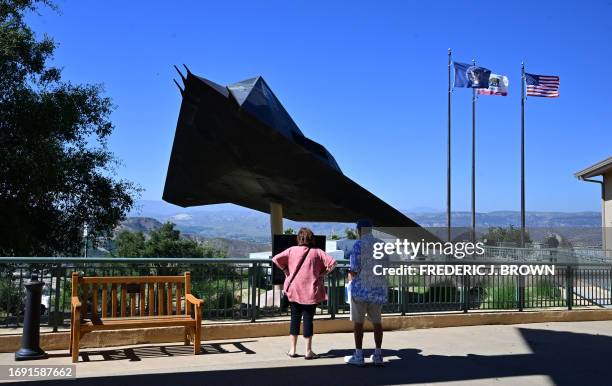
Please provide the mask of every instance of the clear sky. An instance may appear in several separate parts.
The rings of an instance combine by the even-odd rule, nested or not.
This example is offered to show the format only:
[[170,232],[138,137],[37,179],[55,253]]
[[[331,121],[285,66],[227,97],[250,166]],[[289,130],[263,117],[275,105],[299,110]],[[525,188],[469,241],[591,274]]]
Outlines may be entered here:
[[[444,210],[446,203],[447,48],[452,48],[454,59],[466,62],[475,58],[478,64],[510,77],[510,96],[480,96],[477,106],[477,211],[520,210],[520,62],[525,60],[527,72],[561,76],[560,99],[529,98],[526,103],[526,152],[527,210],[565,211],[600,210],[599,185],[576,181],[572,173],[612,155],[612,100],[609,82],[612,45],[612,1],[450,1],[348,1],[344,2],[284,1],[119,1],[59,0],[60,14],[46,9],[28,18],[37,33],[51,35],[59,44],[55,60],[63,69],[64,79],[79,83],[103,83],[117,108],[112,117],[117,129],[108,144],[125,165],[119,169],[120,176],[138,182],[145,190],[141,198],[160,200],[181,99],[172,79],[177,77],[171,65],[184,63],[197,74],[224,85],[261,74],[305,134],[328,148],[346,175],[399,209],[430,208]],[[471,91],[458,88],[453,95],[453,210],[469,210],[471,165]]]

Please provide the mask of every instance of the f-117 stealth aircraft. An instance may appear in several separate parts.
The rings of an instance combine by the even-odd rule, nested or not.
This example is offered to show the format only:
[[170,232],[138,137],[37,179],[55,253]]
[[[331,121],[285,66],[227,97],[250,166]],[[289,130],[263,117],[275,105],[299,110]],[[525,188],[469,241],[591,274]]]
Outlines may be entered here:
[[[419,227],[416,223],[344,175],[334,158],[325,147],[305,136],[284,108],[262,77],[251,78],[225,87],[193,74],[188,70],[185,78],[182,74],[184,89],[177,83],[183,97],[172,149],[163,196],[164,201],[184,207],[223,203],[232,203],[266,213],[270,213],[270,203],[281,203],[283,208],[283,217],[297,221],[334,222],[353,222],[362,218],[370,219],[375,227]],[[423,229],[418,228],[421,236],[427,240],[436,238]]]

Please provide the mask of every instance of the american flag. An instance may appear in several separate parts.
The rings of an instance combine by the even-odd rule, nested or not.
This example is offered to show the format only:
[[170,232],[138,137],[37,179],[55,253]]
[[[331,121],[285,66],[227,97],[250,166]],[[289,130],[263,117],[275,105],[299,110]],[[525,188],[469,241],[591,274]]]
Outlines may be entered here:
[[560,80],[559,76],[537,75],[533,74],[525,73],[525,77],[527,88],[527,96],[546,97],[550,98],[559,97],[559,88]]

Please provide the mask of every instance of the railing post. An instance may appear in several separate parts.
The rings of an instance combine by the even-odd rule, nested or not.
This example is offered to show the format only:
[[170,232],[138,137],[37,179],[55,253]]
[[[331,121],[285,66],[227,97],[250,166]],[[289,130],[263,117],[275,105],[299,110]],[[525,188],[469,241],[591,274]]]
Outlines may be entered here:
[[400,275],[399,277],[398,300],[400,307],[400,311],[402,316],[404,316],[406,307],[405,306],[406,301],[405,296],[404,285],[404,281],[403,279],[404,275]]
[[330,296],[328,296],[328,301],[329,305],[328,310],[330,314],[331,319],[335,319],[337,298],[338,297],[337,290],[337,268],[331,272],[333,273],[329,276],[330,290]]
[[572,266],[568,264],[566,271],[566,301],[568,310],[572,310],[573,300],[573,277]]
[[469,275],[464,274],[463,277],[463,308],[463,313],[467,313],[469,309],[469,300],[470,302],[469,295]]
[[258,293],[257,286],[257,279],[259,268],[259,263],[253,263],[250,277],[251,289],[251,322],[256,322],[256,302]]
[[519,274],[518,277],[518,309],[521,313],[524,309],[525,301],[525,281],[524,276]]
[[[61,287],[60,289],[61,283],[62,273],[61,264],[53,267],[51,271],[52,275],[55,274],[55,283],[54,300],[54,304],[53,317],[49,308],[49,318],[53,318],[53,332],[57,332],[59,324],[62,323],[63,325],[63,314],[60,310],[60,305]],[[53,277],[51,279],[51,285],[53,285]]]

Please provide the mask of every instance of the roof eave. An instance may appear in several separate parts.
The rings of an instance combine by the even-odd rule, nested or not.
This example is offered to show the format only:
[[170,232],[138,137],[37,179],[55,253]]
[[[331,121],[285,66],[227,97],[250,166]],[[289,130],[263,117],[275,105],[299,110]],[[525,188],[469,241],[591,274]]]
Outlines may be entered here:
[[603,160],[580,171],[575,173],[574,176],[580,180],[585,180],[583,179],[605,174],[608,172],[612,171],[612,157],[607,157],[609,158]]

